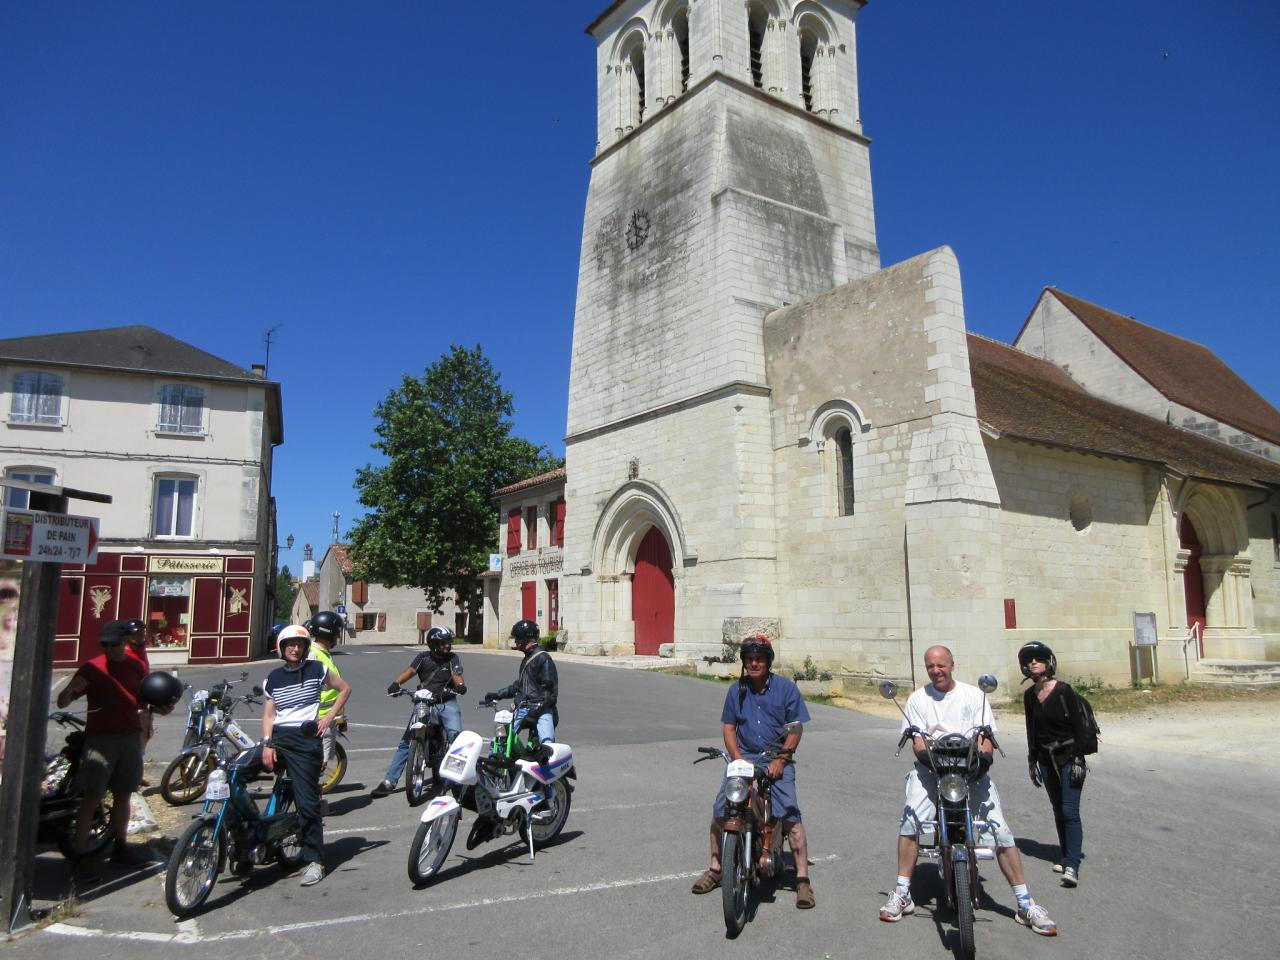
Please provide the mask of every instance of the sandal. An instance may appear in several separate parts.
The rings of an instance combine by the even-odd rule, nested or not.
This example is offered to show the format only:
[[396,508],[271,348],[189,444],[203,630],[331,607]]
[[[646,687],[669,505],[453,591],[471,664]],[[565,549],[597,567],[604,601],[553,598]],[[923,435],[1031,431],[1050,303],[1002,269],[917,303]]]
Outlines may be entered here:
[[796,882],[796,907],[799,909],[812,909],[816,902],[810,882],[807,878],[799,878]]
[[697,894],[704,894],[716,889],[721,885],[721,876],[719,872],[714,871],[707,869],[699,876],[692,886],[692,893]]

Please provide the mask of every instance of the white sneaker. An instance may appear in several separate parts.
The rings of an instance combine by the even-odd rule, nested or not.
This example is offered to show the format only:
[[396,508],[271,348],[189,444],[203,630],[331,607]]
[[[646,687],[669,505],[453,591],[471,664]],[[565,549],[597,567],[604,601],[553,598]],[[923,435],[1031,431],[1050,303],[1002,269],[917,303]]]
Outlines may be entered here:
[[895,889],[879,912],[879,919],[886,922],[898,922],[903,916],[914,913],[915,906],[909,894],[901,894]]
[[1061,862],[1056,862],[1052,868],[1052,872],[1058,874],[1062,874],[1064,871],[1064,864]]
[[1046,909],[1032,901],[1026,909],[1019,908],[1015,915],[1015,919],[1018,923],[1029,927],[1036,933],[1043,936],[1057,936],[1057,926],[1050,918]]
[[1068,866],[1064,869],[1061,881],[1061,886],[1072,888],[1078,886],[1079,880],[1077,870],[1072,867]]
[[312,862],[307,865],[300,882],[300,886],[307,887],[317,884],[324,878],[324,870],[322,865],[318,862]]

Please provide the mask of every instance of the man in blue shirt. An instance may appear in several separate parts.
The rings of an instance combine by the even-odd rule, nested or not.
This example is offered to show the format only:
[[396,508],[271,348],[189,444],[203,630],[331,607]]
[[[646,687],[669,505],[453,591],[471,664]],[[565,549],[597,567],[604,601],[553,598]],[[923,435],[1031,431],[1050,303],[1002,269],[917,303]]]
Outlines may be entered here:
[[[787,837],[795,861],[797,908],[811,909],[815,902],[808,874],[807,839],[796,796],[793,756],[802,735],[801,730],[786,734],[785,725],[792,722],[806,723],[810,720],[806,705],[796,685],[785,677],[770,673],[774,655],[771,642],[765,637],[754,634],[743,641],[740,650],[743,667],[742,677],[728,691],[722,712],[723,735],[726,751],[732,759],[761,760],[765,751],[780,748],[781,755],[769,761],[772,811]],[[721,880],[720,853],[725,810],[724,782],[714,802],[710,832],[711,864],[693,885],[692,892],[701,895],[719,887]]]

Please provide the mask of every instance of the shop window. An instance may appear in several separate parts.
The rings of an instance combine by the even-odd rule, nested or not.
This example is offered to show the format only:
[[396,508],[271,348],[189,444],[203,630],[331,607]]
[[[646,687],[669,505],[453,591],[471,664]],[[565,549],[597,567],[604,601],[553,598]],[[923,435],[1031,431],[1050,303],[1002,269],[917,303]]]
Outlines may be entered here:
[[520,554],[521,544],[521,530],[522,512],[518,507],[509,511],[507,517],[507,524],[506,551],[508,556]]
[[[10,479],[32,483],[53,484],[55,477],[54,472],[38,468],[12,468],[7,470],[5,476]],[[12,488],[5,488],[3,505],[11,508],[24,509],[29,508],[30,494],[27,490]]]
[[49,426],[61,426],[62,420],[63,378],[56,374],[41,372],[22,372],[15,375],[12,385],[9,422]]
[[165,650],[186,649],[189,645],[191,611],[192,577],[161,577],[153,576],[148,583],[147,638],[149,647]]
[[536,505],[527,508],[525,512],[526,549],[534,549],[538,546],[537,525],[537,517],[538,513]]
[[157,537],[190,538],[194,536],[194,521],[198,483],[195,478],[175,476],[161,476],[156,478],[153,517],[153,535]]
[[200,434],[204,432],[204,392],[201,388],[187,384],[167,384],[161,387],[157,428],[157,432],[188,434]]

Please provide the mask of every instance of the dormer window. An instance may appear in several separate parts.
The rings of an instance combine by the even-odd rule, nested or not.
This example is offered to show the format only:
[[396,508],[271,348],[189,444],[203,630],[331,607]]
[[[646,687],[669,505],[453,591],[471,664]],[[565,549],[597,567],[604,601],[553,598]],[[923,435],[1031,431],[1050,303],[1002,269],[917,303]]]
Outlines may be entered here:
[[31,424],[45,426],[60,426],[62,422],[63,378],[56,374],[44,372],[19,372],[13,378],[9,416],[9,423]]
[[161,433],[200,434],[204,433],[204,392],[201,388],[187,384],[166,384],[160,390],[159,409],[156,430]]

